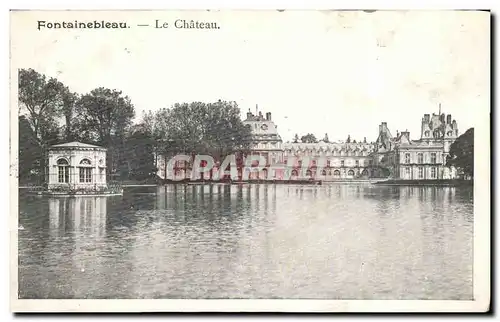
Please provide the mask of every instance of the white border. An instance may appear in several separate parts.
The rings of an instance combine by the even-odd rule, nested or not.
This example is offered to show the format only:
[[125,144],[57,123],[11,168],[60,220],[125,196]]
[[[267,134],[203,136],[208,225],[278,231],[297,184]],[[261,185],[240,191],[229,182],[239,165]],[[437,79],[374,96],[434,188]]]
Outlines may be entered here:
[[[475,128],[475,203],[474,215],[475,220],[474,261],[474,289],[475,301],[341,301],[319,300],[21,300],[17,299],[17,261],[17,182],[10,172],[10,205],[11,212],[9,228],[10,234],[10,266],[12,277],[10,281],[10,289],[11,311],[18,312],[163,312],[168,311],[183,312],[414,312],[419,311],[432,312],[474,312],[483,311],[488,308],[490,296],[489,292],[490,284],[490,180],[489,117],[485,116],[484,125]],[[390,2],[373,4],[373,1],[349,1],[342,4],[334,4],[335,8],[364,8],[395,9],[402,8],[423,9],[486,8],[491,6],[491,1],[478,1],[462,4],[458,1],[419,1],[410,6],[392,6]],[[310,6],[298,5],[289,1],[256,3],[259,9],[274,8],[300,9],[298,8],[319,9],[332,8],[331,4],[324,1],[312,1]],[[91,1],[74,6],[61,1],[53,3],[44,9],[86,9],[97,8],[108,9],[119,8],[119,4],[103,4],[94,6]],[[17,115],[16,110],[17,84],[16,75],[14,71],[10,93],[11,102],[10,125],[10,133],[17,133]],[[187,9],[208,8],[204,3],[193,4],[177,1],[167,7]],[[17,140],[12,140],[9,160],[11,165],[16,165]],[[153,5],[147,1],[141,1],[142,7],[127,5],[127,9],[140,8],[166,8],[165,4]],[[39,5],[15,5],[16,8],[43,8]],[[223,8],[232,7],[220,2],[210,7]],[[254,4],[232,8],[247,8],[257,9]],[[15,66],[10,66],[11,72],[16,70]]]

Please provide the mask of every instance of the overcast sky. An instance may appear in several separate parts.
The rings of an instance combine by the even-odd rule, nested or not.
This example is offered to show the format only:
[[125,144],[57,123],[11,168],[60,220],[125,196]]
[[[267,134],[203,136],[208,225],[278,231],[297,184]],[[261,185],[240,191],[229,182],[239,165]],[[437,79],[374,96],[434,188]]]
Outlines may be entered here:
[[[76,92],[85,93],[99,86],[120,89],[131,98],[138,116],[144,111],[168,107],[177,102],[228,100],[237,101],[244,115],[249,108],[254,111],[257,103],[262,113],[270,111],[284,140],[312,131],[320,139],[327,132],[331,140],[344,140],[349,133],[353,139],[375,141],[379,122],[386,121],[392,133],[408,129],[412,138],[420,138],[420,122],[424,113],[437,113],[440,102],[444,113],[451,113],[458,123],[461,133],[479,122],[479,118],[489,112],[490,35],[489,30],[490,19],[488,13],[472,12],[385,12],[367,13],[362,11],[340,12],[291,11],[247,12],[150,12],[137,13],[130,12],[48,13],[33,12],[14,21],[14,30],[23,30],[12,39],[14,67],[31,68],[59,79]],[[133,25],[129,30],[37,30],[37,20],[75,21],[74,20],[124,20]],[[177,19],[216,21],[220,26],[220,30],[201,30],[157,29],[135,26],[142,23],[154,24],[155,19],[172,23]]]

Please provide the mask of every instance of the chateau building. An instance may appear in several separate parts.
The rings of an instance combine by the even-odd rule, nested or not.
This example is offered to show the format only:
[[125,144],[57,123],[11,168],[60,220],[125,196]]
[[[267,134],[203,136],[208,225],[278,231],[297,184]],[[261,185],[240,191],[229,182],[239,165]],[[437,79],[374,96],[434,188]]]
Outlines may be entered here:
[[376,150],[373,155],[374,159],[374,166],[380,171],[376,174],[380,176],[388,175],[396,179],[411,180],[425,180],[448,179],[456,178],[457,174],[455,168],[446,166],[446,161],[449,154],[449,150],[451,145],[458,136],[458,128],[456,120],[452,120],[452,116],[443,114],[425,114],[421,122],[421,132],[420,139],[411,141],[410,132],[406,131],[399,132],[394,138],[391,134],[385,121],[379,127],[379,135],[376,142]]
[[[252,129],[252,154],[257,154],[265,157],[267,166],[283,163],[287,165],[286,169],[291,172],[291,178],[306,179],[320,174],[325,180],[334,179],[370,177],[372,172],[371,155],[374,150],[374,144],[365,142],[334,143],[323,140],[317,143],[283,143],[276,126],[271,118],[271,113],[267,111],[265,119],[260,111],[256,116],[248,110],[247,117],[243,122]],[[258,174],[254,174],[253,178],[267,178],[268,170],[264,169]],[[284,172],[276,171],[276,179],[283,179]]]

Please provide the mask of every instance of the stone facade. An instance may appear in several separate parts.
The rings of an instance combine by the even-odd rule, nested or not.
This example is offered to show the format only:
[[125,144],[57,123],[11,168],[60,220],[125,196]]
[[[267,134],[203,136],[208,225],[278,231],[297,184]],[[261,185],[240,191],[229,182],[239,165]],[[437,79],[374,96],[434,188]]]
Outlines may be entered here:
[[65,188],[81,189],[92,188],[107,188],[106,177],[106,149],[98,146],[76,142],[70,142],[50,147],[48,155],[48,168],[46,181],[48,184],[48,189]]
[[420,140],[411,140],[409,131],[404,131],[397,133],[395,137],[392,136],[385,122],[382,122],[379,128],[379,135],[376,142],[376,148],[373,156],[374,160],[373,163],[379,169],[385,170],[386,174],[395,179],[410,180],[424,180],[453,179],[457,177],[457,173],[455,168],[446,166],[446,160],[449,154],[449,150],[451,145],[458,136],[458,129],[457,122],[452,119],[451,115],[439,114],[425,114],[422,120]]
[[272,164],[281,163],[283,160],[283,142],[277,130],[277,126],[272,119],[271,113],[267,112],[264,117],[261,111],[256,115],[252,114],[250,110],[248,110],[246,119],[242,123],[251,128],[252,132],[251,154],[263,156],[266,160],[266,164]]

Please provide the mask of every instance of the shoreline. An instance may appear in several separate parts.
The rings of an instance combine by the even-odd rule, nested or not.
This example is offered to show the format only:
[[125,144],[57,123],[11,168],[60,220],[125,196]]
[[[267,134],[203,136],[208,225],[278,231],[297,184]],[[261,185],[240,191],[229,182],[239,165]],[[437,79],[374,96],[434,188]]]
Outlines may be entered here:
[[399,186],[433,186],[454,187],[459,187],[463,186],[466,187],[475,185],[473,180],[444,179],[439,180],[391,180],[381,181],[372,183],[376,185]]
[[[252,184],[268,184],[291,185],[324,185],[347,184],[366,184],[375,185],[398,186],[451,186],[455,187],[460,186],[473,186],[473,180],[441,179],[443,180],[394,180],[380,179],[376,180],[364,179],[336,180],[251,180],[242,181],[222,180],[217,181],[201,180],[192,180],[186,179],[177,181],[169,180],[159,183],[137,183],[123,184],[122,188],[156,187],[173,184],[174,185],[206,185],[229,184],[233,185]],[[20,185],[17,189],[22,190],[37,189],[37,186]]]

